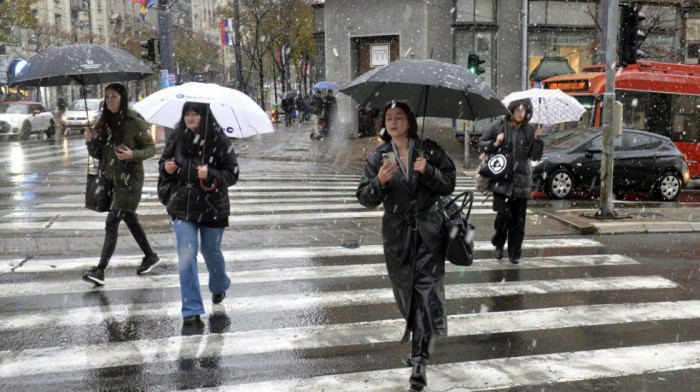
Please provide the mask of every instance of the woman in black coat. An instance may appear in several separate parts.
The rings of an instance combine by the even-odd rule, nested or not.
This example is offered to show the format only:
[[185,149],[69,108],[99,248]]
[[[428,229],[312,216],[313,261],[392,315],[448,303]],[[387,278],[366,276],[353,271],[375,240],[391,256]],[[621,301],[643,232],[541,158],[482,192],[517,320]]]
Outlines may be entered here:
[[230,206],[228,188],[237,182],[239,170],[235,153],[228,138],[216,122],[207,104],[186,102],[183,107],[181,121],[167,141],[159,162],[160,180],[173,184],[167,202],[167,212],[173,222],[177,243],[183,321],[185,325],[196,325],[201,322],[200,315],[205,313],[198,277],[197,254],[199,248],[198,233],[201,240],[201,250],[209,275],[208,287],[214,304],[221,303],[230,284],[225,267],[225,262],[220,246],[224,230],[229,224]]
[[489,189],[493,194],[493,209],[497,214],[494,224],[495,233],[491,240],[495,248],[494,254],[496,259],[500,260],[503,256],[505,242],[508,241],[508,251],[510,262],[516,264],[520,263],[522,244],[524,237],[527,202],[531,194],[533,181],[530,160],[538,160],[542,157],[544,146],[541,127],[536,128],[527,122],[532,116],[533,108],[530,99],[515,100],[509,104],[508,109],[512,114],[493,122],[484,132],[478,143],[480,151],[490,154],[503,145],[513,149],[513,174],[511,178],[500,180],[491,180]]
[[384,209],[382,228],[384,255],[396,302],[406,322],[402,344],[412,335],[411,363],[413,371],[409,381],[414,388],[420,389],[427,385],[425,369],[429,357],[432,338],[447,334],[444,287],[445,255],[442,226],[443,218],[436,209],[436,203],[441,195],[450,195],[455,187],[455,166],[444,150],[434,141],[418,139],[416,119],[407,104],[396,102],[385,107],[381,136],[384,141],[368,157],[356,195],[362,205],[372,209],[383,203]]

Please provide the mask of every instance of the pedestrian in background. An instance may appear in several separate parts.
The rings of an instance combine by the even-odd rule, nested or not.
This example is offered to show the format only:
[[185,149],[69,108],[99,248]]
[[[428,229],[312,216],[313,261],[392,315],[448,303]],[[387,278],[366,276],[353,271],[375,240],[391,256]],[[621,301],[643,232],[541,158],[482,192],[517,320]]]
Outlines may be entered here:
[[306,108],[306,104],[303,98],[302,94],[298,94],[298,95],[295,102],[296,108],[297,118],[299,123],[303,123],[305,119],[307,110]]
[[479,150],[488,154],[492,153],[502,144],[512,149],[513,157],[513,174],[507,179],[490,181],[489,189],[493,194],[493,209],[497,214],[494,224],[495,233],[491,239],[491,244],[495,247],[494,254],[495,258],[499,260],[503,258],[505,241],[508,240],[508,254],[511,263],[518,264],[521,258],[522,244],[524,238],[525,230],[527,203],[530,197],[533,185],[530,160],[537,161],[542,157],[544,146],[541,127],[534,128],[529,122],[533,111],[530,99],[523,99],[511,102],[508,107],[511,114],[502,119],[496,120],[485,130],[478,143]]
[[224,230],[229,224],[230,206],[228,188],[238,181],[239,170],[236,156],[230,142],[215,119],[207,104],[186,102],[183,107],[180,121],[173,134],[167,141],[159,163],[159,174],[175,185],[167,204],[167,212],[172,220],[177,242],[178,261],[182,306],[181,310],[184,326],[199,325],[204,308],[198,276],[197,255],[199,247],[198,234],[201,241],[201,250],[209,275],[208,287],[214,304],[222,302],[231,283],[226,271],[225,260],[220,248]]
[[85,281],[99,285],[104,285],[104,272],[113,254],[117,244],[119,223],[123,220],[145,256],[137,270],[137,274],[148,274],[160,261],[159,257],[151,248],[145,232],[135,214],[141,199],[144,179],[143,161],[155,155],[155,144],[148,131],[148,124],[134,111],[128,108],[128,96],[126,88],[119,83],[109,84],[105,89],[104,103],[101,115],[94,129],[85,129],[85,139],[89,155],[99,161],[99,171],[115,186],[110,207],[105,224],[105,238],[99,264],[82,276]]
[[315,90],[311,99],[310,107],[311,111],[312,132],[311,137],[317,139],[317,140],[322,138],[322,134],[319,130],[319,122],[320,116],[323,110],[323,105],[324,103],[320,90]]
[[380,138],[384,141],[368,157],[356,195],[362,205],[369,208],[375,208],[383,203],[382,233],[384,248],[384,256],[396,303],[406,322],[402,343],[407,342],[410,334],[412,342],[411,354],[408,363],[413,368],[409,382],[415,389],[427,386],[426,367],[436,337],[443,336],[447,334],[444,281],[445,269],[445,251],[443,245],[442,215],[436,210],[436,203],[441,195],[450,195],[455,188],[455,166],[445,151],[435,142],[418,138],[416,118],[407,104],[396,102],[385,107]]
[[324,103],[323,107],[325,118],[325,122],[324,133],[327,137],[331,129],[336,118],[337,114],[337,103],[336,99],[333,94],[333,90],[328,90],[326,97],[324,99]]
[[292,125],[293,111],[293,103],[292,98],[283,98],[282,101],[282,108],[285,113],[285,126],[290,126]]

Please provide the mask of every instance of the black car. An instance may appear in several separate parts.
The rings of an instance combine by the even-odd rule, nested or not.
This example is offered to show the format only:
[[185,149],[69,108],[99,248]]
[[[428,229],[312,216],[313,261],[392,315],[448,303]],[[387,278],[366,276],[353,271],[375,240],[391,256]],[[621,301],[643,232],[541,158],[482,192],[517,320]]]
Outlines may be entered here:
[[[648,132],[635,130],[624,130],[621,136],[615,137],[614,143],[613,191],[617,195],[627,192],[651,192],[657,199],[667,201],[676,200],[682,188],[689,182],[689,171],[683,155],[669,138]],[[599,192],[603,136],[601,131],[592,128],[565,130],[545,137],[545,147],[542,159],[533,163],[533,177],[536,191],[544,191],[548,197],[560,199],[569,197],[573,191]]]

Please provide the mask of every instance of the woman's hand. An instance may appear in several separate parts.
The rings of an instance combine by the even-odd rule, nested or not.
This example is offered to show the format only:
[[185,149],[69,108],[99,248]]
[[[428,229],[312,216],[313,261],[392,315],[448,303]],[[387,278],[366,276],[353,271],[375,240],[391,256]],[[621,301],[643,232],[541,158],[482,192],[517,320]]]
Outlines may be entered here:
[[399,167],[397,162],[386,160],[380,169],[377,177],[382,187],[394,176]]
[[197,166],[198,174],[198,178],[204,180],[206,180],[208,177],[208,165],[199,165],[201,166]]
[[84,136],[86,141],[90,141],[94,136],[94,129],[90,128],[86,128],[84,131]]
[[124,147],[123,149],[115,149],[115,153],[116,155],[119,160],[131,159],[135,158],[132,150],[125,146]]
[[541,125],[538,125],[538,126],[535,132],[534,137],[538,139],[543,135],[543,131]]
[[416,158],[416,160],[414,164],[414,171],[421,172],[419,173],[424,174],[427,164],[427,159],[424,157],[422,151],[420,157]]
[[165,171],[170,175],[174,174],[178,168],[178,167],[175,161],[175,160],[174,156],[171,160],[171,161],[166,162],[164,166]]
[[498,135],[494,144],[495,147],[497,147],[501,145],[505,137],[505,134],[503,133],[498,134]]

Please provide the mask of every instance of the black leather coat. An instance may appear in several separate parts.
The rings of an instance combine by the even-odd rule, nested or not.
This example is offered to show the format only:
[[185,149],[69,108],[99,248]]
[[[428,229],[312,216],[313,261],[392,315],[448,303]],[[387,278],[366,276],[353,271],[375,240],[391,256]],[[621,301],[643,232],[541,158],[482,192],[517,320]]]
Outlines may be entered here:
[[[177,185],[176,191],[171,193],[167,206],[167,213],[174,220],[187,220],[213,227],[223,227],[228,226],[228,218],[230,211],[228,188],[237,182],[239,174],[239,169],[235,153],[229,139],[219,130],[209,131],[206,143],[206,162],[209,174],[205,186],[210,186],[215,178],[217,183],[216,188],[208,192],[201,188],[197,168],[202,162],[202,146],[201,139],[195,136],[193,132],[183,129],[176,129],[167,140],[163,153],[159,161],[159,174],[167,179],[175,181]],[[174,157],[178,167],[177,171],[169,176],[165,170],[165,162],[169,161]]]
[[[382,228],[384,255],[396,302],[407,323],[402,343],[406,341],[411,330],[421,335],[441,336],[447,334],[444,285],[445,257],[443,243],[442,217],[435,208],[440,195],[450,195],[455,187],[455,166],[447,154],[437,143],[426,139],[421,145],[428,163],[424,174],[413,171],[414,161],[419,155],[420,141],[416,139],[415,145],[408,161],[409,173],[408,182],[401,169],[382,188],[377,177],[379,170],[383,163],[381,154],[392,151],[391,144],[386,142],[378,146],[368,157],[356,195],[362,205],[372,209],[383,203],[384,209]],[[413,300],[417,302],[414,308],[416,313],[410,314]]]

